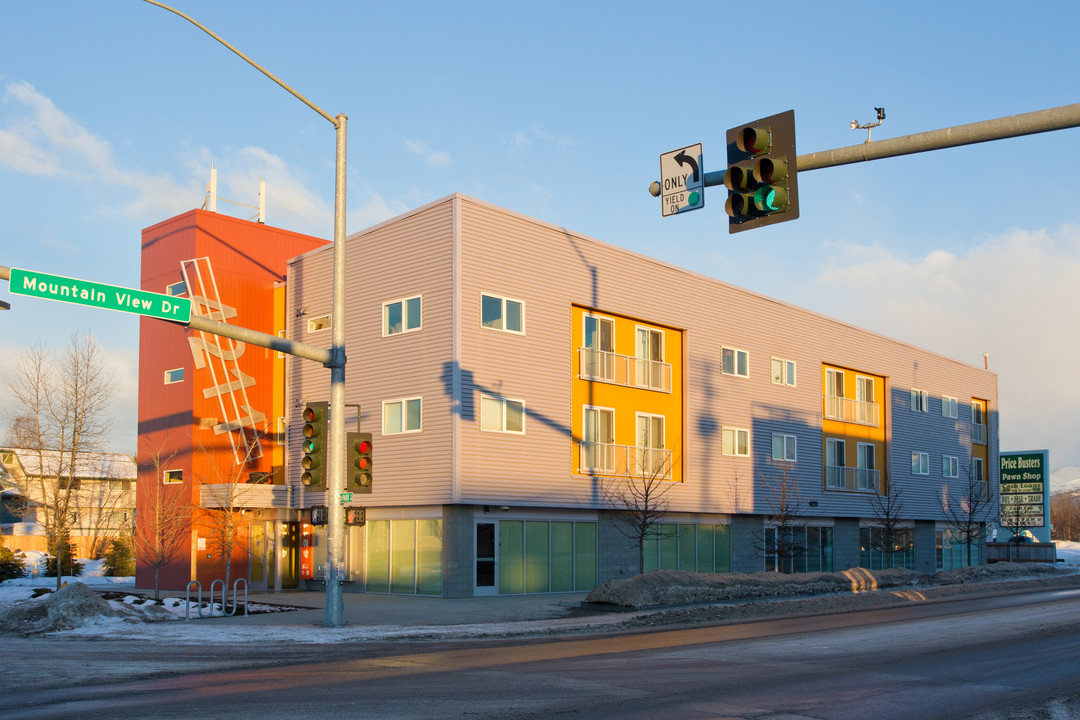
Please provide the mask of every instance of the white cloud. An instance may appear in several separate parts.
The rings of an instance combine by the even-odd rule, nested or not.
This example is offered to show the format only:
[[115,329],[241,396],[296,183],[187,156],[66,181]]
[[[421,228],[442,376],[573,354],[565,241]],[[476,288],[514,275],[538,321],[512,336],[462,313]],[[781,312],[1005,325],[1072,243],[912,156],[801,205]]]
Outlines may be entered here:
[[422,141],[406,140],[404,141],[406,147],[409,151],[422,157],[431,168],[449,166],[452,162],[451,156],[446,151],[435,151]]
[[123,187],[134,193],[135,197],[119,206],[102,210],[131,217],[154,216],[176,212],[190,206],[191,187],[182,187],[166,174],[152,175],[136,170],[126,170],[116,165],[110,144],[86,130],[26,81],[8,83],[5,88],[5,101],[14,105],[15,113],[7,119],[7,126],[0,128],[0,162],[18,173],[61,178],[88,184]]
[[1053,466],[1080,465],[1080,445],[1075,439],[1073,416],[1080,403],[1080,384],[1072,382],[1080,349],[1080,334],[1075,331],[1080,295],[1080,227],[1065,226],[1052,231],[1013,230],[964,251],[935,250],[922,257],[910,257],[875,246],[835,245],[824,249],[833,259],[819,275],[814,306],[829,314],[974,365],[982,365],[983,353],[989,353],[990,369],[998,374],[1002,449],[1050,449]]

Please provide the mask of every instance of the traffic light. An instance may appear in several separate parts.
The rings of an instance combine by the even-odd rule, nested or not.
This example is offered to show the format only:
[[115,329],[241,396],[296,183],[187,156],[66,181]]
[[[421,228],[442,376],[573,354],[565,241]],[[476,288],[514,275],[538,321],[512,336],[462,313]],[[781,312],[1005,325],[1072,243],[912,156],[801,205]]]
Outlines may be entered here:
[[726,131],[728,165],[724,181],[729,193],[725,206],[729,219],[729,234],[740,231],[797,218],[798,212],[794,111],[791,110]]
[[328,524],[328,507],[323,505],[311,506],[310,512],[311,520],[311,525],[316,526],[324,526]]
[[352,506],[344,507],[345,515],[345,525],[350,526],[362,526],[366,524],[366,507]]
[[347,436],[347,442],[349,458],[347,472],[347,491],[368,494],[372,493],[372,437],[371,433],[351,432]]
[[306,487],[314,489],[321,488],[325,485],[326,473],[328,433],[328,402],[311,402],[306,403],[301,415],[304,423],[302,430],[303,437],[302,444],[303,456],[301,462],[302,472],[301,481]]

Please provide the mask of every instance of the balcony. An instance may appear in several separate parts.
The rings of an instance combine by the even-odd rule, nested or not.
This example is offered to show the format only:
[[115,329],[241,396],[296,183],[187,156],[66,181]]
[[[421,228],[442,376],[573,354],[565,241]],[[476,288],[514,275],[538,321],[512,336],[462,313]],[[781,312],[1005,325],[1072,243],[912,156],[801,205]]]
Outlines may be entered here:
[[630,387],[643,388],[671,393],[671,364],[628,356],[583,347],[579,349],[579,375],[582,379],[610,383]]
[[826,489],[858,492],[875,493],[880,492],[880,471],[875,469],[827,465],[825,469]]
[[660,448],[649,448],[601,443],[579,442],[579,473],[619,477],[669,480],[672,476],[672,459],[671,450]]
[[861,401],[844,397],[831,395],[823,395],[824,405],[824,417],[828,419],[875,427],[880,426],[880,407],[877,403]]
[[972,439],[973,443],[983,445],[987,444],[987,426],[984,424],[979,424],[977,423],[972,425]]

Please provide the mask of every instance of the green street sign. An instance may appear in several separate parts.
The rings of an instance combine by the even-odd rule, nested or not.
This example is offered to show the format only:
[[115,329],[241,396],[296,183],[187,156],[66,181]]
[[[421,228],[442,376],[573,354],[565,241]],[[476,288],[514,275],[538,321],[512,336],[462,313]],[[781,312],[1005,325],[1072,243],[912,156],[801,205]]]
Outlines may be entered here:
[[353,492],[343,492],[339,494],[339,498],[341,502],[351,502],[353,499]]
[[190,322],[191,304],[190,299],[59,276],[17,268],[10,268],[9,289],[11,293],[136,314],[184,323]]

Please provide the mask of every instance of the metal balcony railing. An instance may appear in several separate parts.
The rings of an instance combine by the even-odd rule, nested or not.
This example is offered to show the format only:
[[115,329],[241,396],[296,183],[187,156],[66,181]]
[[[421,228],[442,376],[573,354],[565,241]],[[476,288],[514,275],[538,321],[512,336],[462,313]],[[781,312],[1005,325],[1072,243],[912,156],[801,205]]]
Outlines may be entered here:
[[877,403],[862,401],[834,395],[823,395],[824,405],[824,418],[829,419],[876,427],[880,426],[880,407]]
[[583,347],[579,349],[579,376],[584,379],[611,383],[631,387],[645,388],[665,392],[671,392],[671,365],[664,362],[649,360]]
[[874,493],[879,492],[880,482],[880,471],[875,469],[827,465],[825,469],[826,489]]
[[672,456],[670,450],[661,448],[649,448],[601,443],[579,442],[579,472],[618,477],[628,477],[654,479],[670,479],[672,475]]

